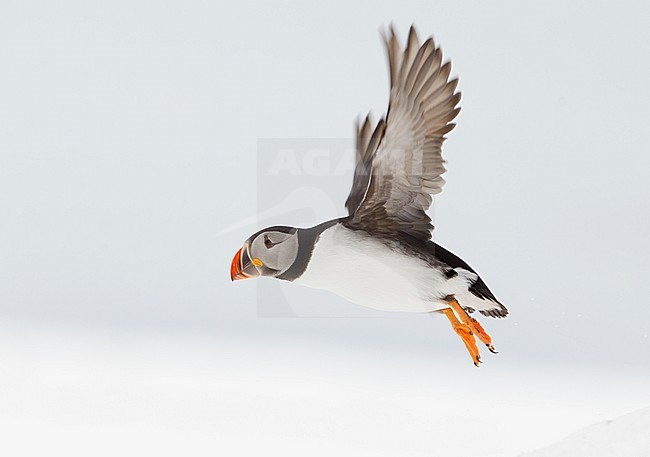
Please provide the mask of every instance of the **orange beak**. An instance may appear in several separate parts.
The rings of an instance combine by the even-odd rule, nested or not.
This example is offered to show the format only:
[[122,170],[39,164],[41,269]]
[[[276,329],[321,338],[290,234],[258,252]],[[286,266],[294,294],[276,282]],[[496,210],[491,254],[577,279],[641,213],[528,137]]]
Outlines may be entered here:
[[230,273],[232,281],[250,278],[259,276],[260,272],[255,267],[248,254],[247,249],[242,248],[237,251],[232,260],[231,264]]

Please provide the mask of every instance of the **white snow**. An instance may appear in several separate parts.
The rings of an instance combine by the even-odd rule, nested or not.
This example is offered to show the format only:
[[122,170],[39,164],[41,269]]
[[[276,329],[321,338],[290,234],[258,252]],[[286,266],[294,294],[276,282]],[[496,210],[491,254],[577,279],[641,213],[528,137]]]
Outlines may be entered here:
[[[371,456],[510,457],[548,445],[584,425],[632,411],[638,403],[650,404],[646,377],[627,372],[589,371],[583,368],[514,363],[507,350],[496,356],[485,354],[486,362],[479,370],[472,366],[456,335],[449,335],[448,358],[426,351],[418,352],[376,343],[376,347],[335,334],[320,342],[306,331],[302,336],[290,329],[308,327],[311,320],[257,320],[244,327],[259,329],[259,334],[245,334],[234,325],[204,329],[121,325],[38,324],[4,319],[0,324],[0,427],[4,456],[136,456],[221,455],[236,456],[268,455],[297,456]],[[270,336],[269,327],[293,331],[288,337]],[[617,440],[625,437],[623,428],[613,424]],[[330,326],[334,329],[355,324],[353,320]],[[630,452],[616,454],[625,457],[641,455]]]
[[613,420],[609,420],[592,425],[573,434],[555,444],[531,453],[526,454],[522,457],[644,457],[650,456],[650,408],[646,408],[625,415]]

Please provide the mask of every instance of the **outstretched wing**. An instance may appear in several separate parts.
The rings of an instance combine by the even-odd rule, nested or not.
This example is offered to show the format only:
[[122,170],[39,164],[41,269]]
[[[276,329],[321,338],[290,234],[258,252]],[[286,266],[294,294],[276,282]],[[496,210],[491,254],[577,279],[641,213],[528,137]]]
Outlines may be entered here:
[[352,189],[346,203],[350,216],[346,222],[349,227],[383,235],[392,235],[403,232],[425,240],[431,239],[431,220],[425,212],[431,204],[433,195],[439,193],[445,181],[441,176],[446,171],[441,153],[441,148],[446,134],[454,128],[455,124],[451,123],[461,109],[457,107],[461,96],[456,90],[458,79],[450,80],[451,62],[442,64],[442,53],[430,37],[420,46],[415,29],[411,26],[406,47],[402,50],[392,26],[385,40],[389,62],[391,83],[389,108],[386,121],[381,119],[372,134],[369,118],[357,130],[357,162]]

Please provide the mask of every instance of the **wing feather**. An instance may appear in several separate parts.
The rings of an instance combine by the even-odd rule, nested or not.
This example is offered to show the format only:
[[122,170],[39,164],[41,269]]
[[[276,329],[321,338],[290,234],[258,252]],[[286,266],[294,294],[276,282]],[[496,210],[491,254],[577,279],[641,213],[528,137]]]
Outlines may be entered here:
[[391,26],[384,38],[388,57],[391,86],[389,107],[386,120],[381,119],[371,135],[371,121],[368,116],[362,125],[357,124],[357,163],[352,190],[346,203],[350,216],[345,222],[349,227],[387,235],[403,232],[427,240],[431,238],[431,220],[426,213],[432,202],[432,195],[439,194],[445,182],[441,175],[446,171],[441,151],[445,135],[455,127],[451,122],[458,114],[461,95],[457,90],[458,78],[450,79],[451,62],[442,63],[442,52],[430,37],[421,46],[414,27],[410,28],[404,51],[394,31]]

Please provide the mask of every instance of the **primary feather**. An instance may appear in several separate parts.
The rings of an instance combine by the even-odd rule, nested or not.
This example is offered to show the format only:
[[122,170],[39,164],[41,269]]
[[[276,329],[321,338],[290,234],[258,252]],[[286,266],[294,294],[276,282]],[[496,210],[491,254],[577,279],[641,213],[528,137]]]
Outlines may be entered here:
[[389,62],[391,87],[389,107],[386,120],[381,119],[371,135],[370,118],[357,128],[357,162],[352,189],[346,203],[350,216],[346,223],[350,228],[359,229],[379,235],[394,235],[401,232],[429,241],[433,227],[426,211],[432,203],[431,195],[439,193],[445,181],[441,176],[445,171],[441,150],[445,135],[456,125],[451,122],[459,112],[460,93],[456,91],[457,79],[450,79],[451,63],[442,64],[442,53],[430,37],[420,46],[414,27],[410,29],[406,46],[403,52],[392,26],[384,38]]

